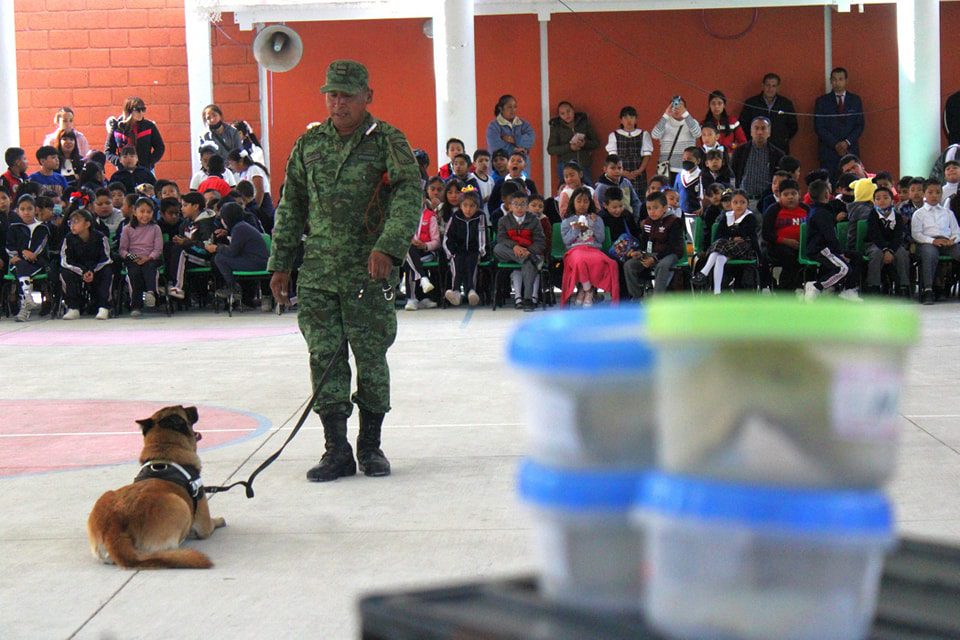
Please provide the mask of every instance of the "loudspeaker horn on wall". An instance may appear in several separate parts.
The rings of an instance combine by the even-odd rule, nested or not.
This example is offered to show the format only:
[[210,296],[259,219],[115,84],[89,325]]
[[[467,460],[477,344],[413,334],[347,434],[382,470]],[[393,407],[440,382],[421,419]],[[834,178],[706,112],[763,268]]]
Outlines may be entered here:
[[268,70],[275,72],[285,72],[296,66],[301,59],[303,52],[303,44],[301,39],[295,31],[283,25],[274,25],[262,29],[254,40],[253,47],[254,56],[258,63]]

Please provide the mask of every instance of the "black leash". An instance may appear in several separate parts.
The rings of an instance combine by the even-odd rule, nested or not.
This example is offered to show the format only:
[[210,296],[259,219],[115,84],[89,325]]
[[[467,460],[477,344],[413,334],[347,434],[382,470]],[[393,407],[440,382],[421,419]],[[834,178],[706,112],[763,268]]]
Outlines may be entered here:
[[207,494],[225,492],[240,484],[245,487],[246,498],[254,498],[254,492],[252,486],[254,479],[280,456],[286,446],[290,443],[307,420],[325,382],[332,368],[346,347],[347,343],[347,338],[345,333],[337,349],[324,370],[313,393],[294,428],[282,446],[255,469],[246,481],[242,480],[225,486],[205,486],[204,490]]

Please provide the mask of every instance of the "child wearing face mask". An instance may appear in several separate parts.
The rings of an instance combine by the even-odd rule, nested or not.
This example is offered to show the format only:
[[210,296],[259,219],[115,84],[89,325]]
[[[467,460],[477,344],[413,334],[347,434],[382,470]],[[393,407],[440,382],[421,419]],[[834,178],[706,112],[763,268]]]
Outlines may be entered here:
[[223,120],[223,112],[217,104],[209,104],[203,109],[202,116],[208,127],[208,131],[204,135],[201,141],[211,141],[217,144],[217,153],[226,161],[230,152],[242,148],[243,142],[239,133],[235,128]]

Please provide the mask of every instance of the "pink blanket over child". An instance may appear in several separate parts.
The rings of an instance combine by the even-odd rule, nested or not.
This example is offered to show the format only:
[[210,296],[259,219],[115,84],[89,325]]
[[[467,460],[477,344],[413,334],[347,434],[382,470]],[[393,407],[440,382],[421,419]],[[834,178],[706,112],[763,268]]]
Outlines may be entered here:
[[561,304],[565,304],[578,283],[589,282],[594,288],[598,288],[610,293],[614,301],[619,301],[619,280],[618,267],[615,261],[608,257],[600,250],[594,247],[582,245],[571,248],[564,254]]

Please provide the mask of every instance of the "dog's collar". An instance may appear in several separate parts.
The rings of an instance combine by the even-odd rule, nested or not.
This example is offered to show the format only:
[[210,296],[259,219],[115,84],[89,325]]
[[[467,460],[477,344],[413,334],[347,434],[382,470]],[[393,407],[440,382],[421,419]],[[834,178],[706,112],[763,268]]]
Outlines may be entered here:
[[189,465],[183,466],[175,462],[163,460],[150,460],[142,465],[134,481],[137,482],[149,479],[159,479],[174,483],[184,488],[192,499],[194,511],[200,498],[204,496],[204,489],[199,470]]

